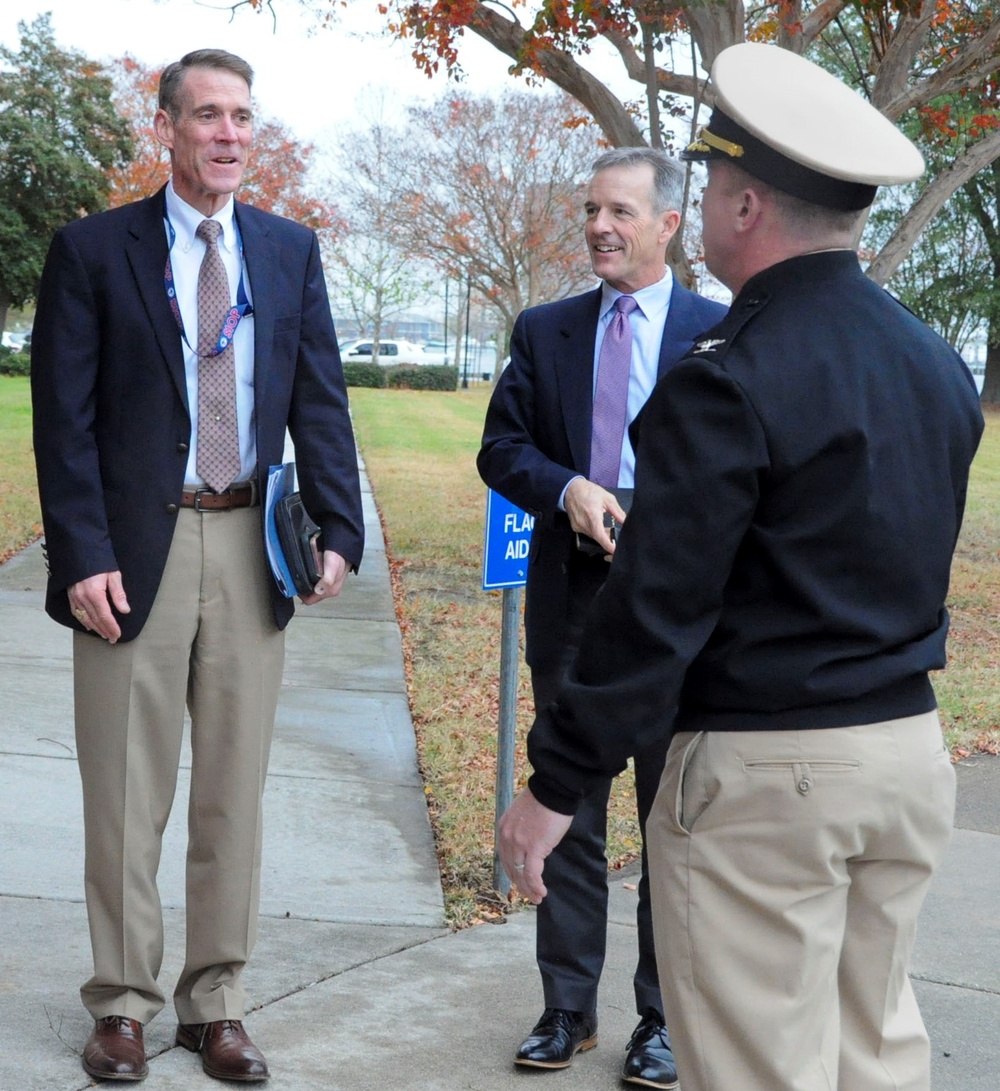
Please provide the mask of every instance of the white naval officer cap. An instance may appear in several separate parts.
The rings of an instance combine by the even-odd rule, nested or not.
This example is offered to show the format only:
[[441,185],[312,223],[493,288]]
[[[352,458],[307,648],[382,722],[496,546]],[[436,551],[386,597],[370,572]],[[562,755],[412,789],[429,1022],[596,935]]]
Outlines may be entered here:
[[878,186],[913,181],[924,172],[924,160],[918,149],[891,122],[862,97],[821,67],[779,46],[742,42],[718,53],[710,74],[717,102],[708,124],[679,156],[683,160],[729,160],[754,177],[807,202],[845,211],[864,209],[872,203]]

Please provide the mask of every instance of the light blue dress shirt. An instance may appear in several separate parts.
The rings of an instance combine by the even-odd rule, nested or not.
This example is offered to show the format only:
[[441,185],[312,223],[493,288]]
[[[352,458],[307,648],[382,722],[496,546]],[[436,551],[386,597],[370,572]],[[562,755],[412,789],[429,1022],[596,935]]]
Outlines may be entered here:
[[[626,421],[618,483],[618,487],[629,488],[634,486],[635,454],[628,436],[628,428],[648,399],[657,380],[662,338],[673,289],[672,271],[665,265],[663,278],[656,283],[631,294],[638,306],[628,315],[633,338]],[[592,390],[596,392],[599,356],[604,336],[611,318],[615,302],[622,293],[604,281],[594,349]],[[559,509],[564,510],[565,488],[559,499]]]

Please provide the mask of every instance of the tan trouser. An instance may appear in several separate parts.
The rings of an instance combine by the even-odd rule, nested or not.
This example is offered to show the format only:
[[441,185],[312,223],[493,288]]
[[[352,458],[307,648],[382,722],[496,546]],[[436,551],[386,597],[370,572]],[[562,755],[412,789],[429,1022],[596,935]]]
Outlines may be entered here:
[[174,799],[186,704],[191,714],[192,763],[186,886],[187,918],[186,963],[174,995],[178,1018],[185,1023],[242,1017],[245,1002],[239,976],[255,942],[259,896],[262,795],[283,664],[284,636],[276,628],[270,606],[258,507],[210,513],[181,509],[165,572],[150,616],[137,640],[113,645],[84,633],[73,637],[77,745],[83,788],[86,850],[86,895],[95,973],[81,991],[84,1004],[96,1019],[118,1013],[147,1023],[165,1004],[157,981],[163,953],[163,922],[156,880],[163,831]]
[[956,782],[935,712],[897,721],[829,730],[680,734],[672,741],[659,792],[647,825],[656,948],[666,1016],[684,1091],[929,1091],[929,1043],[907,974],[918,914],[932,875],[945,853],[953,821]]

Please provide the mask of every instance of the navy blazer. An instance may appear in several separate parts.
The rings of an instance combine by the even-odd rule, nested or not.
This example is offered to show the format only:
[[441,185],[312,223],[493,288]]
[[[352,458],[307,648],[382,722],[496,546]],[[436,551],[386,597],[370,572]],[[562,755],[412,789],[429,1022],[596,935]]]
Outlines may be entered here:
[[[515,324],[511,341],[511,361],[498,380],[488,408],[477,465],[485,484],[536,518],[530,549],[526,599],[526,660],[534,670],[554,666],[566,641],[561,625],[567,614],[568,569],[576,544],[567,516],[558,509],[558,501],[569,481],[580,474],[589,475],[592,422],[594,349],[602,295],[600,286],[595,291],[522,311]],[[675,281],[663,332],[658,372],[659,377],[684,356],[700,333],[718,322],[727,309],[686,289]]]
[[[32,375],[34,442],[49,568],[46,609],[57,622],[80,629],[70,611],[66,591],[77,580],[120,569],[132,612],[118,617],[123,641],[136,637],[147,619],[166,563],[185,474],[191,431],[181,338],[165,292],[164,271],[167,255],[163,190],[153,197],[70,223],[55,234],[44,266],[33,332]],[[300,486],[305,505],[321,528],[323,548],[336,550],[355,568],[361,561],[364,531],[356,453],[340,359],[315,234],[295,223],[237,202],[236,211],[254,306],[254,386],[258,484],[264,484],[269,466],[282,461],[287,426],[295,445]],[[279,628],[285,627],[295,607],[272,587],[274,617]]]

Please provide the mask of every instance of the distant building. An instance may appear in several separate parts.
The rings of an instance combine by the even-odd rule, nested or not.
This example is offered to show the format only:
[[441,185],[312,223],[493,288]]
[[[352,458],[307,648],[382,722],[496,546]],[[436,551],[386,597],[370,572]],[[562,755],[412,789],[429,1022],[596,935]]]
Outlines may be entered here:
[[[384,319],[380,334],[386,338],[401,339],[420,343],[443,338],[444,327],[442,321],[412,312],[407,312]],[[372,336],[372,330],[359,328],[353,316],[343,310],[334,301],[332,308],[336,329],[341,340],[354,339]]]
[[980,337],[970,341],[962,348],[961,355],[969,367],[976,382],[978,390],[982,393],[985,377],[985,373],[988,350],[987,342],[984,334]]

